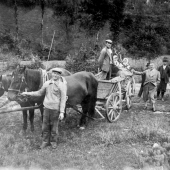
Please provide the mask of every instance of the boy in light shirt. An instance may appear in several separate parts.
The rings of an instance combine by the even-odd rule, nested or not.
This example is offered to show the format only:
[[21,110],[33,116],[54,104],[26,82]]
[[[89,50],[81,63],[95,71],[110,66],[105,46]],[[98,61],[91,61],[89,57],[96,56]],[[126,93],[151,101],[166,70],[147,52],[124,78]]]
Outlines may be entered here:
[[45,97],[43,102],[44,108],[42,129],[43,135],[43,141],[41,146],[39,147],[42,149],[46,147],[51,145],[54,150],[57,146],[58,130],[59,119],[60,120],[62,120],[64,118],[64,114],[66,102],[66,96],[67,88],[65,79],[62,77],[61,76],[62,71],[58,68],[54,68],[53,70],[52,68],[52,79],[44,83],[42,87],[39,91],[29,92],[23,92],[22,95],[34,96],[39,97],[45,95]]

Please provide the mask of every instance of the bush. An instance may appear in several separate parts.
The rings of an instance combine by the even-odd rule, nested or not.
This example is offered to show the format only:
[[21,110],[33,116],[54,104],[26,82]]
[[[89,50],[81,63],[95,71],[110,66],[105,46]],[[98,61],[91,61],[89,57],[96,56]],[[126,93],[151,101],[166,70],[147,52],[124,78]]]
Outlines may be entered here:
[[6,70],[15,69],[20,62],[20,61],[21,60],[16,57],[10,57],[9,59],[8,57]]
[[88,50],[85,48],[81,47],[79,51],[73,56],[69,55],[66,59],[66,69],[72,72],[86,71],[94,73],[94,74],[97,73],[98,63],[97,58],[98,60],[98,52],[96,52],[92,50]]
[[41,60],[37,60],[39,61],[32,62],[31,65],[27,65],[27,68],[32,69],[39,69],[40,68],[45,69],[44,65],[43,65]]
[[7,52],[8,52],[14,49],[15,43],[14,37],[9,30],[5,30],[5,32],[0,34],[0,47],[2,47],[2,51]]

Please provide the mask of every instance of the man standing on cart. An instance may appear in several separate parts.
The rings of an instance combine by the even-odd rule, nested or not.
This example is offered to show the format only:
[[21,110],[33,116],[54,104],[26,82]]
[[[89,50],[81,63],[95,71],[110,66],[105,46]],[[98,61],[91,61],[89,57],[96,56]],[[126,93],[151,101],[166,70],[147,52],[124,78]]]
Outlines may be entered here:
[[106,44],[104,48],[102,49],[98,60],[99,64],[99,70],[101,71],[99,79],[102,80],[109,80],[111,76],[111,70],[110,68],[113,63],[112,54],[111,45],[112,47],[112,40],[108,39],[104,42],[106,42]]

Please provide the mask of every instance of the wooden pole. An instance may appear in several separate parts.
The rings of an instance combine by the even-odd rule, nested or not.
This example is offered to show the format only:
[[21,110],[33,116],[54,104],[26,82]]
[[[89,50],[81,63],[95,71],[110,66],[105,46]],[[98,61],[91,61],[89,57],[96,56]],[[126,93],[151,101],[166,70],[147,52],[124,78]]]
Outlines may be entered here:
[[36,106],[25,107],[17,109],[13,109],[9,110],[5,109],[0,109],[0,114],[8,113],[12,112],[21,111],[27,110],[36,109],[40,108],[41,104]]
[[16,0],[14,2],[14,9],[15,13],[14,14],[15,18],[15,22],[16,34],[16,39],[18,42],[18,35],[19,31],[18,24],[18,8]]
[[[55,35],[55,29],[53,35],[50,48],[47,60],[48,63],[50,56],[51,52],[54,39]],[[46,64],[46,71],[47,69],[47,62]]]
[[44,20],[44,15],[45,7],[44,0],[41,0],[41,39],[42,47],[44,48],[43,36],[43,32]]

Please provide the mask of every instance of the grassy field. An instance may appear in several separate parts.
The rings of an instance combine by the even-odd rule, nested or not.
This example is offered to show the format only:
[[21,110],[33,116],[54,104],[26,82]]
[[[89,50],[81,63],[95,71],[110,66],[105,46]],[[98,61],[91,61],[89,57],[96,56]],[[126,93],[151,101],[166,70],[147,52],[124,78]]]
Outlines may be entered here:
[[[45,170],[43,169],[52,170],[125,170],[128,165],[137,169],[140,168],[140,162],[139,155],[140,151],[152,146],[156,142],[164,142],[170,139],[169,127],[170,117],[166,114],[154,114],[149,110],[143,110],[143,101],[136,97],[133,100],[133,106],[131,110],[127,111],[124,110],[119,120],[115,123],[109,124],[107,120],[93,121],[89,121],[87,128],[83,131],[79,130],[77,127],[80,115],[71,110],[65,122],[61,122],[59,132],[60,132],[59,139],[59,144],[56,150],[49,148],[43,150],[39,150],[38,147],[41,143],[41,125],[40,114],[38,110],[36,110],[35,121],[35,131],[32,135],[28,127],[27,135],[23,136],[21,132],[22,126],[22,116],[21,112],[17,112],[1,115],[0,116],[0,152],[1,150],[0,159],[0,169],[19,169],[23,170],[27,169],[34,170]],[[162,111],[163,107],[166,111],[170,111],[170,107],[168,106],[169,100],[164,103],[159,102],[156,108]],[[5,99],[2,97],[1,102]]]

